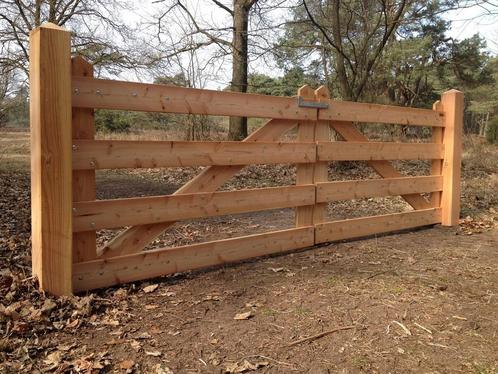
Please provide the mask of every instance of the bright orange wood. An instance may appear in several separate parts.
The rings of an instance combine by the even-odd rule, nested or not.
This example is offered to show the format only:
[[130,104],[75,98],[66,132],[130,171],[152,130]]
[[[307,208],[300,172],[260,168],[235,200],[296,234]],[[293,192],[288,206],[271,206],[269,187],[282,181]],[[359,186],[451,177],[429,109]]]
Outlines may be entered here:
[[329,109],[319,109],[319,120],[328,120],[344,122],[351,122],[384,123],[392,124],[443,127],[443,121],[442,114],[429,109],[423,109],[395,106],[343,101],[328,100]]
[[315,226],[315,238],[316,244],[360,237],[407,229],[417,227],[435,224],[441,222],[441,208],[430,208],[427,209],[402,213],[391,214],[367,217],[357,218],[331,222],[320,224]]
[[[326,182],[328,181],[328,161],[319,160],[314,165],[314,170],[313,181],[315,185],[319,183]],[[315,142],[326,142],[330,143],[330,125],[329,121],[317,121],[315,128]],[[313,211],[313,224],[317,224],[326,221],[328,204],[324,202],[316,202]],[[321,86],[314,92],[315,100],[320,101],[328,100],[329,96],[329,92],[325,86]],[[317,158],[318,156],[318,149],[317,151]]]
[[[82,139],[93,140],[95,136],[94,113],[94,109],[74,108],[72,112],[72,133],[73,165],[76,156],[77,142]],[[74,170],[72,174],[73,181],[72,188],[74,202],[83,201],[90,201],[96,199],[96,183],[94,170]],[[96,258],[96,233],[93,229],[92,231],[73,233],[73,262],[87,261]],[[93,66],[81,57],[77,56],[71,60],[72,74],[74,76],[93,77]]]
[[[443,158],[444,158],[444,147],[443,140],[444,132],[444,128],[440,127],[433,127],[431,139],[434,144],[443,144]],[[443,159],[442,159],[435,159],[431,161],[431,175],[442,175]],[[431,193],[430,198],[431,203],[433,207],[441,207],[441,191]],[[433,106],[433,110],[441,112],[441,105],[440,101],[436,101]]]
[[422,143],[404,143],[382,142],[349,142],[330,142],[326,143],[320,142],[318,144],[317,154],[318,160],[342,161],[349,160],[411,160],[438,159],[442,160],[444,155],[444,147],[442,144]]
[[[144,225],[134,226],[125,230],[109,242],[99,251],[102,256],[106,258],[113,256],[139,252],[158,236],[175,223],[173,222],[163,222]],[[206,168],[199,174],[174,193],[176,194],[215,191],[241,170],[244,166],[212,166]],[[291,129],[296,126],[297,122],[286,120],[279,120],[273,119],[249,135],[243,142],[276,141],[284,134]]]
[[425,193],[442,190],[442,176],[420,176],[416,177],[386,178],[380,179],[358,180],[317,183],[317,202],[345,200],[375,197],[393,196],[420,193]]
[[269,164],[298,163],[311,163],[316,161],[316,145],[312,143],[249,142],[225,141],[221,142],[213,141],[206,142],[186,141],[127,141],[107,140],[87,141],[74,141],[73,166],[74,170],[95,169],[140,168],[178,167],[194,166]]
[[315,187],[311,185],[251,189],[232,191],[185,194],[92,201],[74,203],[73,214],[74,223],[73,228],[74,232],[87,231],[93,229],[111,228],[160,222],[168,222],[188,219],[241,213],[298,206],[311,205],[315,203]]
[[453,226],[458,225],[460,212],[460,202],[461,184],[460,186],[461,170],[462,142],[464,104],[464,96],[462,92],[455,90],[451,90],[444,93],[441,98],[441,104],[444,114],[445,124],[443,141],[445,148],[445,154],[442,173],[443,177],[443,189],[441,197],[442,219],[443,226]]
[[[300,121],[297,128],[297,142],[315,142],[315,129],[316,121]],[[314,174],[314,164],[298,164],[296,167],[296,185],[302,185],[313,184]],[[303,206],[297,206],[295,214],[296,227],[309,226],[313,224],[313,216],[314,200],[313,205]],[[315,101],[315,95],[313,90],[307,85],[304,85],[298,91],[298,96],[300,96],[307,101]]]
[[70,32],[52,24],[46,24],[33,30],[30,34],[30,114],[31,136],[31,192],[32,226],[32,254],[33,274],[38,278],[40,289],[55,295],[70,295],[72,291],[72,220],[71,205],[72,201],[71,180],[72,167],[71,162],[71,79]]
[[296,98],[271,96],[252,94],[189,88],[163,85],[77,77],[76,77],[72,80],[73,90],[72,100],[74,107],[106,109],[131,110],[139,111],[234,116],[244,116],[266,118],[316,120],[316,109],[299,107]]
[[314,245],[314,227],[309,227],[299,228],[272,232],[197,244],[174,248],[157,249],[129,255],[74,264],[74,285],[76,292],[103,287],[181,272],[205,267],[219,265],[251,258],[308,247]]
[[[334,130],[347,141],[362,142],[367,142],[368,140],[355,126],[350,123],[338,122],[331,122],[331,125]],[[383,161],[368,161],[368,163],[378,174],[384,178],[397,178],[405,176],[398,172],[389,161],[381,160]],[[402,195],[403,199],[415,209],[426,209],[431,208],[431,204],[422,196],[419,194],[409,194],[407,195]]]

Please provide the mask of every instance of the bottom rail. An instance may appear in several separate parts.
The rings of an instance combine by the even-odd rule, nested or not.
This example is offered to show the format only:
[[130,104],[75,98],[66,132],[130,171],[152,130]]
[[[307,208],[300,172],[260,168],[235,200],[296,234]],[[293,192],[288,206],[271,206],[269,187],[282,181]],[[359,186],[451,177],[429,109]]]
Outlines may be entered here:
[[324,223],[316,225],[315,240],[315,244],[335,241],[391,232],[439,223],[441,222],[441,208],[432,208],[401,213],[374,216],[343,220]]
[[110,258],[77,263],[73,267],[73,282],[74,292],[78,292],[161,276],[243,260],[251,258],[309,247],[317,244],[395,231],[434,224],[441,222],[441,208],[432,208],[423,210],[343,220],[319,224],[315,226],[310,226],[203,243],[173,248],[165,248],[152,250],[139,253]]
[[314,228],[310,226],[247,236],[173,248],[165,248],[112,258],[73,264],[73,282],[74,292],[78,292],[161,276],[170,274],[243,260],[251,258],[313,246],[314,242]]

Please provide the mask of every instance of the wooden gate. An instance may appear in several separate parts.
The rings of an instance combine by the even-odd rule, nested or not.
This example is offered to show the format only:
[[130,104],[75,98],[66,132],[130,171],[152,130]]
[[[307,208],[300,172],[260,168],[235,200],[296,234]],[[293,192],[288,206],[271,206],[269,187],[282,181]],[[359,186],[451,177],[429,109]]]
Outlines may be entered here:
[[[98,79],[93,78],[92,65],[78,57],[71,59],[70,33],[54,25],[47,24],[32,31],[30,53],[30,94],[32,139],[32,240],[33,272],[39,280],[42,289],[54,294],[61,295],[312,246],[317,244],[440,223],[449,226],[458,224],[459,210],[461,139],[463,112],[463,93],[453,90],[445,92],[432,110],[330,100],[324,87],[314,91],[307,86],[301,87],[297,97],[277,97]],[[241,142],[196,142],[95,140],[93,113],[95,108],[139,111],[271,118],[264,125]],[[148,244],[180,220],[281,208],[295,207],[295,228],[180,247],[143,251]],[[165,196],[96,200],[95,169],[207,166],[203,171],[173,194]],[[297,165],[296,185],[280,187],[222,191],[216,191],[246,165],[288,163]],[[400,213],[327,222],[325,212],[329,201],[400,195],[414,209]],[[406,143],[370,142],[354,125],[363,122],[432,127],[432,143]],[[364,160],[380,175],[382,179],[329,182],[327,177],[329,161]],[[405,177],[393,167],[389,160],[432,159],[431,176]],[[127,227],[101,249],[96,247],[96,231],[101,229]],[[297,126],[297,141],[279,142],[280,137]],[[331,127],[345,141],[329,141]]]

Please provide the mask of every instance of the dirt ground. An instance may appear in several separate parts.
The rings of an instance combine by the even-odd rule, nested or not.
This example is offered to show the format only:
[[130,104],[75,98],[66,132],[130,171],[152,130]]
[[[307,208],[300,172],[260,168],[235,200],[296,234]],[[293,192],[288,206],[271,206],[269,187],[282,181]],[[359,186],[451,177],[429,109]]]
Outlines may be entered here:
[[[0,133],[0,232],[0,373],[58,372],[217,373],[358,373],[362,372],[395,373],[497,373],[498,369],[498,156],[497,147],[486,147],[476,140],[467,141],[464,163],[462,222],[458,228],[433,227],[353,241],[337,243],[277,256],[120,286],[73,297],[53,298],[39,293],[30,272],[29,174],[26,164],[26,134]],[[186,222],[159,238],[151,247],[171,246],[290,227],[292,223],[292,211],[284,209],[266,212]],[[137,196],[170,193],[197,172],[194,168],[166,172],[129,173],[121,172],[98,174],[99,197]],[[329,217],[339,218],[404,210],[406,205],[399,199],[369,199],[329,206]],[[293,168],[253,167],[244,171],[224,189],[293,183]],[[330,167],[330,178],[371,177],[370,171],[361,163],[340,168]],[[424,164],[404,163],[398,166],[408,174],[422,174],[428,167]],[[114,233],[104,230],[100,236],[101,244]]]

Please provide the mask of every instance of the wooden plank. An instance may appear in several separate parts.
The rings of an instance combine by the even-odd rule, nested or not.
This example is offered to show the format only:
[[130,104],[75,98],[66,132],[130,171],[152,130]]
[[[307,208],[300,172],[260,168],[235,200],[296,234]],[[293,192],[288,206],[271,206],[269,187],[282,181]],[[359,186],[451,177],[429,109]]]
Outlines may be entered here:
[[32,223],[32,258],[33,274],[38,278],[41,289],[55,295],[70,295],[72,291],[72,226],[71,203],[72,198],[71,183],[71,113],[70,91],[71,85],[70,32],[52,24],[45,24],[30,32],[30,113],[31,135],[31,201]]
[[461,184],[460,186],[461,170],[462,140],[463,125],[464,97],[462,92],[455,90],[451,90],[444,93],[441,98],[441,105],[445,115],[445,121],[444,140],[445,151],[442,174],[443,176],[443,189],[441,197],[442,219],[443,226],[454,226],[459,224]]
[[[330,125],[329,121],[317,121],[315,127],[315,142],[330,142]],[[314,171],[313,180],[315,185],[319,183],[328,182],[328,161],[317,161],[314,166]],[[313,224],[318,224],[326,221],[328,203],[315,202],[315,205],[313,209]],[[329,96],[329,92],[325,86],[321,86],[314,92],[315,100],[319,101],[328,100]]]
[[444,147],[442,144],[424,143],[402,143],[380,142],[351,142],[319,142],[317,146],[317,154],[318,160],[338,161],[353,160],[411,160],[434,159],[442,159],[444,155]]
[[423,109],[384,105],[353,102],[329,100],[329,105],[328,109],[319,109],[318,120],[325,120],[353,122],[382,123],[406,125],[443,127],[443,113],[427,109]]
[[442,190],[442,176],[419,176],[417,177],[408,177],[380,179],[343,181],[322,183],[317,183],[317,202],[323,202],[355,199],[375,197],[394,196],[418,193],[425,193]]
[[[135,226],[128,228],[119,234],[105,245],[99,252],[102,257],[107,258],[114,256],[139,252],[163,232],[174,224],[174,222],[162,222],[150,224]],[[212,166],[206,168],[199,174],[174,193],[176,194],[215,191],[231,178],[239,172],[245,166]],[[288,131],[297,125],[297,122],[286,120],[277,120],[273,119],[249,135],[243,142],[275,141]]]
[[94,229],[110,228],[159,222],[178,221],[178,220],[216,216],[307,205],[313,204],[315,200],[315,189],[314,185],[264,188],[222,192],[211,192],[162,196],[131,198],[107,200],[101,200],[90,202],[79,202],[74,204],[74,223],[73,230],[76,232]]
[[[438,144],[443,144],[443,140],[444,128],[438,127],[432,127],[432,134],[431,138],[433,143]],[[435,159],[431,161],[431,175],[442,175],[443,161],[442,159]],[[430,194],[430,200],[432,207],[440,207],[441,203],[441,191],[437,191]],[[433,110],[438,111],[442,111],[441,105],[440,101],[436,101],[433,106]]]
[[417,227],[435,224],[441,222],[441,208],[429,208],[429,209],[400,213],[366,217],[343,220],[320,224],[315,226],[315,240],[317,244],[378,234],[407,229]]
[[[72,112],[72,126],[73,150],[75,150],[75,143],[80,139],[89,139],[93,140],[95,136],[94,115],[94,109],[74,108]],[[96,183],[94,170],[73,170],[72,176],[73,180],[72,188],[73,198],[73,202],[82,201],[90,201],[96,199]],[[96,258],[96,231],[87,231],[73,234],[73,261],[78,262],[87,261]],[[71,60],[72,76],[93,76],[93,66],[78,55]],[[73,153],[73,163],[74,165],[75,154]]]
[[247,142],[227,141],[216,142],[174,141],[131,141],[99,140],[97,141],[78,141],[74,142],[73,163],[73,169],[77,170],[90,169],[143,168],[225,165],[273,164],[288,163],[306,163],[315,162],[316,156],[316,143]]
[[110,109],[156,112],[232,116],[243,116],[282,119],[293,119],[316,120],[317,113],[316,109],[298,107],[296,98],[271,96],[252,94],[189,88],[152,84],[99,79],[80,77],[74,77],[72,83],[73,90],[72,101],[74,107],[87,108]]
[[[350,123],[338,122],[331,122],[331,126],[335,129],[337,133],[347,141],[362,142],[367,142],[368,140],[355,126]],[[378,161],[367,161],[369,166],[371,166],[378,174],[384,178],[394,178],[403,177],[404,175],[400,173],[393,167],[389,161],[383,160]],[[407,195],[402,195],[403,199],[415,209],[426,209],[431,208],[431,204],[422,196],[419,194],[409,194]]]
[[313,245],[314,227],[304,227],[222,240],[174,248],[158,249],[135,254],[74,264],[74,284],[76,292],[104,287],[201,268],[229,263],[266,255],[284,252],[307,247]]
[[[313,211],[315,202],[314,200],[307,206],[299,206],[296,208],[295,215],[296,227],[301,227],[313,225]],[[297,142],[315,142],[315,129],[316,121],[299,121],[297,129]],[[314,172],[314,164],[298,164],[296,167],[296,185],[302,185],[313,184]],[[303,85],[298,91],[298,95],[309,101],[315,101],[315,92],[307,85]]]

